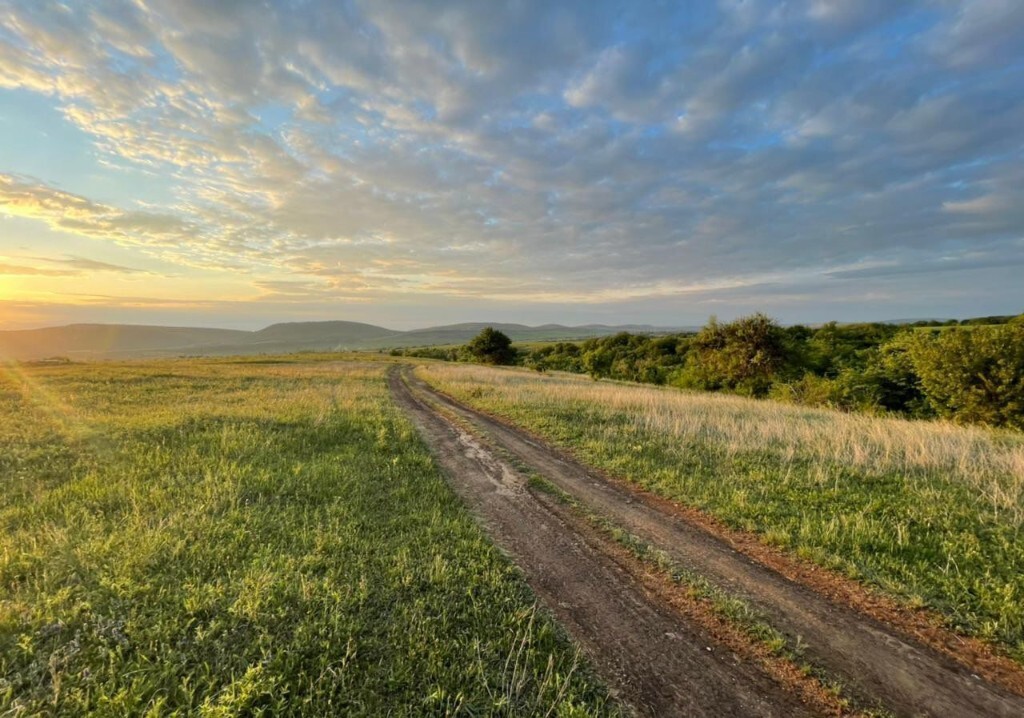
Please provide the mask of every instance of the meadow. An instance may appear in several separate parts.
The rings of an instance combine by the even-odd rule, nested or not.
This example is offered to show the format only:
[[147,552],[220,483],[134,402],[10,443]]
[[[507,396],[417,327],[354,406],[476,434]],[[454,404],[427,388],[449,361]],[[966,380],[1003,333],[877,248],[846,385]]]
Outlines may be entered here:
[[217,359],[42,366],[0,365],[0,715],[425,715],[615,715],[604,690],[552,620],[538,608],[521,575],[489,542],[448,486],[410,424],[391,402],[384,379],[385,364],[308,355],[277,359]]
[[943,615],[952,628],[998,643],[1018,660],[1024,659],[1024,436],[1019,432],[847,413],[725,395],[588,379],[569,375],[540,375],[525,370],[433,363],[417,369],[420,376],[454,397],[527,428],[569,450],[585,462],[683,504],[698,508],[735,528],[758,533],[763,540],[866,583],[912,606],[930,607]]

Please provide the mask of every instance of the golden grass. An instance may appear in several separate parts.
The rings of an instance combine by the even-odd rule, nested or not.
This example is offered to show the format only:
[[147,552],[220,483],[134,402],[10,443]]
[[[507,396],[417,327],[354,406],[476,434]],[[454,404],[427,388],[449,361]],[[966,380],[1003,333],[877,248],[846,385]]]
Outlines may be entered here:
[[592,407],[627,415],[638,429],[664,434],[687,443],[695,441],[716,444],[728,455],[753,451],[769,452],[785,463],[816,461],[820,471],[827,474],[837,466],[848,467],[868,475],[899,474],[909,479],[927,474],[962,483],[981,493],[995,509],[1019,524],[1024,518],[1024,435],[1014,432],[962,426],[940,421],[916,421],[841,412],[724,395],[614,382],[596,382],[586,378],[562,375],[539,376],[530,372],[463,365],[433,365],[419,370],[427,379],[443,387],[500,394],[504,403],[556,407],[576,406],[584,413]]

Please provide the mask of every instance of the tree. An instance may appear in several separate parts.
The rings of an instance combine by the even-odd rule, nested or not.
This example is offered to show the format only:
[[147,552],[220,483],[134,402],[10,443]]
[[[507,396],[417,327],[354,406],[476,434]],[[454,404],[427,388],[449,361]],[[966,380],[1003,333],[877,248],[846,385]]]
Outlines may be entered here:
[[499,365],[512,363],[515,353],[511,346],[511,340],[508,336],[492,327],[486,327],[468,343],[467,350],[476,360],[486,363]]
[[714,318],[691,340],[686,369],[681,376],[683,384],[708,389],[726,389],[757,396],[765,396],[777,376],[789,365],[791,353],[785,331],[769,317],[759,313],[722,325]]
[[958,421],[1012,427],[1024,429],[1024,324],[1015,323],[967,328],[951,328],[935,332],[918,332],[907,347],[907,354],[927,398],[938,414]]
[[862,371],[874,357],[872,352],[901,331],[899,326],[876,323],[865,323],[840,325],[835,322],[829,322],[811,333],[804,341],[804,366],[815,373],[833,379],[845,369],[852,369],[858,372]]
[[797,394],[797,400],[811,404],[827,404],[838,408],[871,412],[896,412],[905,416],[923,418],[935,415],[924,392],[908,353],[908,343],[913,342],[916,332],[911,331],[897,336],[883,344],[864,351],[856,361],[864,366],[859,367],[852,363],[842,367],[834,377],[824,377],[809,373],[793,387]]

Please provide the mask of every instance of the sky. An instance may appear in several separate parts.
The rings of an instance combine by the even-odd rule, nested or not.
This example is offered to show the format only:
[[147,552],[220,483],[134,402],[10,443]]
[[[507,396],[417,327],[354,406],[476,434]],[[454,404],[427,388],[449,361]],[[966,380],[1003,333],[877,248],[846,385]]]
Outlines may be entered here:
[[0,330],[94,321],[257,328],[276,321],[343,319],[406,328],[461,321],[690,325],[762,311],[786,323],[1010,314],[1024,312],[1024,3],[1019,0],[814,0],[443,2],[362,0],[0,0]]

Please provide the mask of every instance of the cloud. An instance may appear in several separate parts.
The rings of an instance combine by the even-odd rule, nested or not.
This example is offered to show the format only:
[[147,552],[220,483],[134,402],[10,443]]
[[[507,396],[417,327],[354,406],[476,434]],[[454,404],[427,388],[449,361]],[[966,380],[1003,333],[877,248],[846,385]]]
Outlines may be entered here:
[[74,276],[80,273],[74,270],[46,268],[0,262],[0,275],[41,276],[57,277],[68,276]]
[[943,209],[948,212],[954,213],[983,215],[1005,209],[1011,200],[1009,197],[996,195],[986,195],[975,198],[956,201],[951,200],[943,203]]
[[1024,29],[1024,6],[1014,0],[972,0],[971,2],[957,3],[951,11],[942,18],[929,37],[933,51],[945,61],[955,66],[966,67],[1011,61],[1019,58],[1019,41]]
[[91,272],[107,272],[121,274],[152,274],[145,270],[90,259],[81,257],[71,256],[66,258],[58,259],[38,258],[42,261],[53,264],[62,265],[66,267],[70,270],[82,273]]
[[[15,0],[6,11],[0,42],[0,87],[46,94],[109,162],[146,168],[172,182],[174,201],[155,207],[98,201],[58,189],[60,176],[32,180],[0,165],[0,208],[93,239],[128,244],[186,267],[235,267],[252,275],[258,301],[292,303],[424,296],[597,303],[673,296],[710,297],[722,287],[797,287],[792,296],[823,296],[850,272],[944,266],[944,257],[1020,257],[1024,224],[1019,197],[1024,95],[1021,4],[1004,0],[922,3],[746,0],[713,4],[519,3],[496,6],[477,2],[407,3],[124,1],[58,6]],[[103,270],[97,266],[51,265],[43,271]]]
[[64,258],[33,257],[35,261],[50,265],[42,267],[0,262],[0,274],[35,276],[81,276],[100,272],[130,275],[141,274],[152,274],[148,271],[85,258],[72,256]]
[[169,214],[125,210],[94,202],[86,198],[8,174],[0,174],[0,212],[13,216],[41,220],[54,229],[64,230],[85,236],[131,244],[139,243],[148,244],[174,243],[191,235],[193,228],[187,221]]
[[894,263],[884,264],[856,269],[840,270],[828,273],[828,277],[847,279],[896,276],[918,274],[928,274],[997,268],[1018,267],[1024,265],[1024,256],[1012,257],[994,256],[988,253],[975,253],[962,256],[946,256],[915,264],[909,263],[900,264]]

